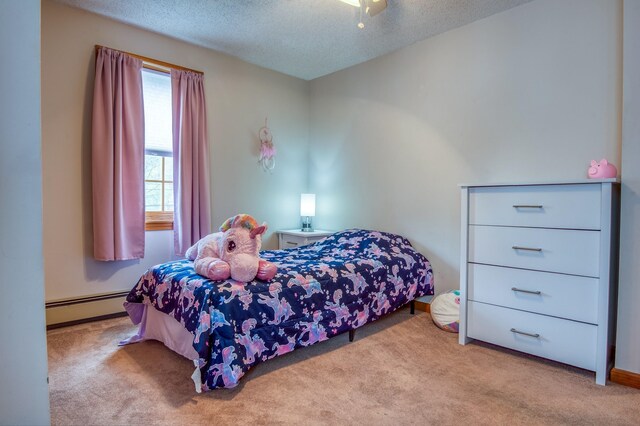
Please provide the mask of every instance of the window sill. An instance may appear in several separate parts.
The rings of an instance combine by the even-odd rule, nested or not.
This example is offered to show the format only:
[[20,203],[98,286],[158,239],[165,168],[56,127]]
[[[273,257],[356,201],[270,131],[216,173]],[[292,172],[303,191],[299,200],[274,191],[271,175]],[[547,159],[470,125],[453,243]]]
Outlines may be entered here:
[[145,230],[148,231],[172,230],[173,230],[173,222],[157,222],[153,221],[155,222],[146,222],[145,225]]
[[173,212],[145,212],[145,231],[173,230]]

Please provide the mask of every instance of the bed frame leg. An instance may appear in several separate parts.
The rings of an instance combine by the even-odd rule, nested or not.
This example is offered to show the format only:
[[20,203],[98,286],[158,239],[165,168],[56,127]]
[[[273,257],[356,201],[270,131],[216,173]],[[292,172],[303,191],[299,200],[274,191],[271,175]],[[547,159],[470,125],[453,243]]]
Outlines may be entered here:
[[355,329],[351,329],[350,331],[349,329],[349,342],[353,342],[355,335]]
[[410,303],[410,314],[415,314],[415,300],[412,300]]

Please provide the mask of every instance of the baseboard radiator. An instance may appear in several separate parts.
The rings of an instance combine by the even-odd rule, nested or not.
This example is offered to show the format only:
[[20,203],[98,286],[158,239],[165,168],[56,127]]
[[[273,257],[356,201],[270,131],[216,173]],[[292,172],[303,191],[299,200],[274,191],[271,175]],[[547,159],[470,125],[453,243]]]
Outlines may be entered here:
[[58,300],[45,303],[46,319],[47,329],[51,329],[76,324],[126,315],[123,304],[129,291],[114,292],[68,299]]

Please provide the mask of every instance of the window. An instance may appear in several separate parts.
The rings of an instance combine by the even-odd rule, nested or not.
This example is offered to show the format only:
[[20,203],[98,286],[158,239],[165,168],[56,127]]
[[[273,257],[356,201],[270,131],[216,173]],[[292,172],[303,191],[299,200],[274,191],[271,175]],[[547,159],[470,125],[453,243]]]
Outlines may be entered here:
[[143,68],[142,74],[144,107],[145,131],[145,208],[146,230],[154,230],[173,229],[173,170],[172,147],[172,115],[171,92],[171,78],[169,73]]

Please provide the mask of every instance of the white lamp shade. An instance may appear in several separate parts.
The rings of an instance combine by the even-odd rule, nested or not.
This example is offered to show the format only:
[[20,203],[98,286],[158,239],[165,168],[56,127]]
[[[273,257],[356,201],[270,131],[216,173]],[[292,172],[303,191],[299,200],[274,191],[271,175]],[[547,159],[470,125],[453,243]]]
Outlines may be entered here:
[[301,194],[300,211],[300,216],[306,216],[315,217],[315,198],[316,198],[315,194]]

